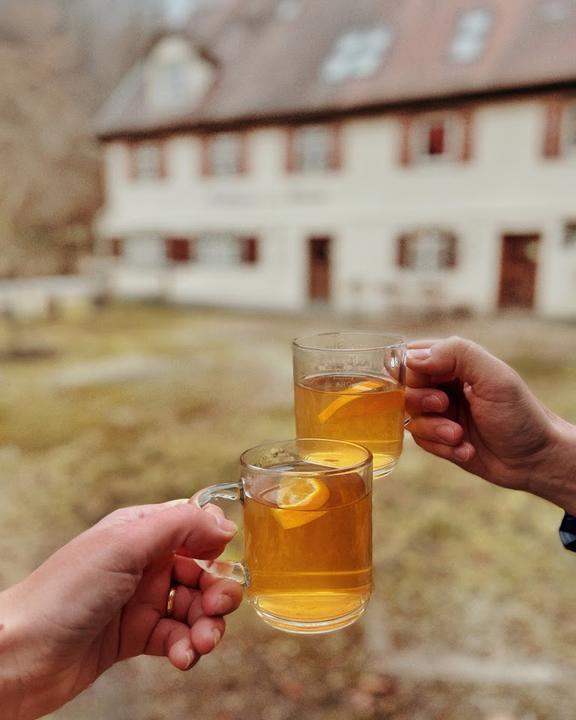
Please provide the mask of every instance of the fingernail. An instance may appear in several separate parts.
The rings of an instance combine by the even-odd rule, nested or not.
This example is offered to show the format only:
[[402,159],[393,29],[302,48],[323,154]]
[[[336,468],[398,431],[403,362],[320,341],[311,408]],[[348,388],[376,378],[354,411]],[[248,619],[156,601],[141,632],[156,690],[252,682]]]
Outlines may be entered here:
[[438,396],[434,395],[430,395],[422,399],[422,409],[427,412],[437,412],[441,411],[443,406],[442,401]]
[[420,361],[424,361],[430,358],[431,354],[431,348],[422,348],[420,349],[410,349],[407,354],[409,360]]
[[185,655],[186,657],[186,661],[185,670],[187,670],[191,668],[194,663],[195,659],[195,654],[192,650],[188,650]]
[[165,502],[164,506],[168,508],[190,503],[188,498],[184,498],[182,499],[177,499]]
[[229,534],[235,534],[238,530],[237,525],[233,522],[229,520],[224,516],[219,516],[215,518],[219,528]]
[[223,514],[217,507],[210,505],[206,505],[203,509],[205,513],[209,514],[211,516],[215,519],[217,526],[224,531],[228,533],[236,533],[238,529],[236,524],[226,518]]
[[467,462],[470,457],[470,448],[466,445],[461,445],[454,449],[454,457],[458,460],[462,462]]
[[221,594],[216,602],[216,608],[217,614],[223,615],[231,611],[233,607],[233,600],[227,595]]
[[214,643],[214,648],[218,645],[222,637],[222,635],[220,631],[216,628],[215,627],[212,631],[212,635]]
[[439,425],[436,430],[436,433],[439,438],[447,442],[452,442],[455,438],[455,429],[451,425],[445,424]]

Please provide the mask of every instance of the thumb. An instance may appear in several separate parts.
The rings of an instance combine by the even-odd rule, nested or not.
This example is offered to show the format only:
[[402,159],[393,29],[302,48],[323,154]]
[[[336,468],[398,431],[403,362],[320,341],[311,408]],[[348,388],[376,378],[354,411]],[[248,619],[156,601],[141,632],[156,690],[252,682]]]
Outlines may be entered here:
[[490,381],[499,376],[504,372],[506,377],[513,372],[506,364],[472,341],[458,337],[451,337],[444,340],[416,342],[409,344],[407,364],[411,371],[419,375],[429,376],[433,383],[449,382],[456,379],[471,385],[475,385],[484,381]]
[[124,541],[128,545],[130,555],[139,567],[144,567],[157,558],[176,551],[197,559],[212,559],[219,555],[237,531],[237,526],[220,513],[212,513],[191,503],[169,507],[140,517],[133,521],[114,526],[113,531],[124,536]]

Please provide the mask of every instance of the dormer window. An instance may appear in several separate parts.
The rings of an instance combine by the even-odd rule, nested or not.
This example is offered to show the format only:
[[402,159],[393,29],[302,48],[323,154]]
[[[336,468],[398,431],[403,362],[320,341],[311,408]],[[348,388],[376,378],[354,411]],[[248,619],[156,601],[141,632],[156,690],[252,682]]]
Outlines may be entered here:
[[329,56],[323,64],[321,73],[324,81],[330,84],[338,84],[349,80],[369,78],[377,72],[383,63],[385,55],[392,45],[393,36],[391,30],[383,25],[367,29],[361,29],[348,32],[338,39]]
[[186,63],[177,60],[169,62],[163,63],[158,70],[158,101],[163,106],[176,106],[184,104],[188,101],[190,88],[189,83],[189,69]]
[[308,125],[291,130],[289,136],[288,159],[288,168],[290,172],[311,173],[323,173],[338,169],[340,163],[339,130],[336,125]]
[[477,60],[482,54],[486,46],[487,38],[493,22],[493,15],[490,9],[485,7],[478,7],[463,12],[459,17],[449,51],[450,58],[455,62],[461,64],[468,64]]
[[133,180],[156,180],[165,177],[164,154],[164,148],[162,143],[150,141],[148,142],[140,142],[132,145],[130,149],[131,159],[131,176]]
[[246,149],[245,145],[246,139],[244,134],[238,133],[219,133],[205,138],[203,152],[203,174],[217,177],[236,176],[244,173],[246,169],[245,156]]
[[180,35],[174,34],[160,40],[150,55],[147,65],[147,86],[148,100],[151,107],[155,112],[172,111],[179,109],[191,109],[204,98],[214,78],[214,65],[200,49],[194,46],[186,39]]

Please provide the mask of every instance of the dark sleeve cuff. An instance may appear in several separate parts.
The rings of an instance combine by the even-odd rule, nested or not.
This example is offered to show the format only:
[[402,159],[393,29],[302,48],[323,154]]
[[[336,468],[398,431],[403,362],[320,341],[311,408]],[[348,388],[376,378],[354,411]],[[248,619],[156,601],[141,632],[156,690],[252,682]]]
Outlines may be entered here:
[[576,553],[576,517],[573,516],[566,513],[560,525],[559,530],[560,540],[565,548]]

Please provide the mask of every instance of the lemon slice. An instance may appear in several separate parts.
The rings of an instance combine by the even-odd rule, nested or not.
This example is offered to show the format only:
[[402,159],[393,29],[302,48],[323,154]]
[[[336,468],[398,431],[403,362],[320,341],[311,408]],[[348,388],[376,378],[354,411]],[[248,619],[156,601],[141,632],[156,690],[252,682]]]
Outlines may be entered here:
[[383,384],[382,380],[364,380],[354,384],[342,391],[337,398],[319,413],[318,418],[321,424],[325,424],[335,413],[343,407],[354,401],[360,393],[365,393],[377,389],[382,388]]
[[278,507],[273,510],[275,518],[284,529],[290,529],[302,526],[324,515],[327,511],[320,510],[326,503],[330,494],[327,485],[319,479],[301,476],[283,478],[278,490],[277,501]]

